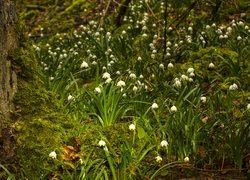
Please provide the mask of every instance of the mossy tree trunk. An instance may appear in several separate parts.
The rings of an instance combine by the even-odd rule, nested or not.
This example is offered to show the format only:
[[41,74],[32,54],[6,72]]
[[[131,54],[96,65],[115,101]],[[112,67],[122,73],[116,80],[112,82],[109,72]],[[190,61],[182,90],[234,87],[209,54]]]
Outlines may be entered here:
[[12,100],[17,90],[17,81],[16,74],[13,68],[13,63],[12,56],[17,46],[17,36],[16,29],[18,20],[15,7],[15,2],[8,0],[0,0],[0,163],[5,162],[12,162],[14,155],[14,132],[12,127],[11,129],[11,118],[10,116],[12,108]]

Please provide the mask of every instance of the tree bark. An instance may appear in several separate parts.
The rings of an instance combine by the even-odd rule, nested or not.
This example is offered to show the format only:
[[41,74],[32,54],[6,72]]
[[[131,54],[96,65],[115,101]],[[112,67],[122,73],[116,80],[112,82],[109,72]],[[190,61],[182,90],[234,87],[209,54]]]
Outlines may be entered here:
[[15,2],[8,0],[0,0],[0,162],[9,162],[13,160],[14,154],[14,139],[13,135],[14,131],[10,124],[11,120],[10,116],[12,108],[12,100],[17,90],[17,77],[12,65],[13,65],[12,55],[17,47],[17,24],[18,20],[15,7]]
[[119,13],[116,19],[116,22],[115,23],[117,27],[120,27],[122,25],[122,21],[124,17],[124,15],[125,15],[130,2],[132,1],[130,0],[125,0],[125,1],[121,6],[119,10]]

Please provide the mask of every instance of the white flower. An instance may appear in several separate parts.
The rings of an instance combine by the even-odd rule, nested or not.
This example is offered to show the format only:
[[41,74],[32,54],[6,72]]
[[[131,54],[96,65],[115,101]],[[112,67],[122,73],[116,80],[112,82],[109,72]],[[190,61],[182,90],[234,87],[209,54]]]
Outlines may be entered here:
[[170,109],[170,111],[174,113],[178,111],[177,110],[176,106],[173,105]]
[[102,140],[100,140],[98,144],[99,144],[100,147],[106,146],[106,142]]
[[228,32],[231,32],[232,30],[231,26],[230,28],[229,26],[227,29]]
[[106,33],[107,36],[111,36],[111,33],[109,32]]
[[203,104],[204,103],[206,102],[206,98],[207,97],[203,96],[200,98]]
[[155,157],[157,163],[158,161],[158,163],[162,161],[162,157],[161,156],[156,156],[158,157]]
[[84,163],[82,159],[80,158],[79,160],[80,164],[83,164]]
[[195,75],[192,71],[189,75],[190,77],[194,77]]
[[100,34],[99,32],[96,32],[95,35],[96,36],[98,37]]
[[100,87],[96,87],[95,90],[95,92],[100,93],[101,93],[101,88]]
[[135,125],[134,124],[130,124],[129,126],[129,130],[134,131],[135,129]]
[[121,80],[119,82],[118,80],[117,86],[120,87],[125,86],[125,82]]
[[237,24],[241,26],[245,24],[241,21],[240,20]]
[[174,84],[174,86],[178,88],[179,87],[181,87],[181,81],[180,80],[176,80]]
[[135,92],[139,89],[135,86],[133,88],[134,93]]
[[212,69],[216,66],[211,62],[209,65],[209,68]]
[[164,141],[161,141],[160,145],[162,146],[160,147],[167,147],[168,146],[168,142],[166,140],[162,140]]
[[222,30],[220,29],[218,29],[217,28],[216,33],[220,35],[221,33],[222,35]]
[[142,59],[140,56],[136,59],[139,61],[143,60]]
[[187,72],[190,73],[194,73],[194,68],[188,68]]
[[107,72],[105,72],[102,76],[102,78],[106,79],[110,78],[110,74]]
[[194,29],[191,27],[192,26],[188,27],[188,31],[192,31]]
[[135,79],[136,77],[137,76],[133,73],[132,73],[128,76],[132,79]]
[[238,41],[242,40],[242,38],[243,37],[239,36],[237,38]]
[[84,61],[83,61],[80,67],[83,68],[88,68],[88,63]]
[[68,101],[73,100],[75,98],[71,95],[68,96]]
[[188,38],[187,41],[188,43],[192,43],[192,39],[190,38]]
[[193,78],[189,78],[189,82],[193,82]]
[[238,88],[237,84],[233,83],[235,84],[229,86],[229,90],[234,90],[238,89]]
[[157,103],[153,103],[151,107],[153,109],[157,109],[158,108],[158,104]]
[[188,76],[184,75],[183,76],[182,74],[181,79],[184,81],[189,79]]
[[250,104],[247,105],[247,110],[250,110]]
[[173,68],[175,66],[171,63],[169,63],[168,66],[168,68]]
[[55,151],[52,151],[49,155],[50,158],[55,159],[57,158],[57,155]]
[[188,156],[184,158],[184,162],[189,162],[189,157]]
[[107,80],[106,78],[105,84],[107,84],[111,82],[112,80],[113,79],[109,78]]
[[161,63],[159,66],[159,68],[164,69],[164,65]]
[[125,29],[124,31],[123,29],[122,34],[125,35],[126,33]]

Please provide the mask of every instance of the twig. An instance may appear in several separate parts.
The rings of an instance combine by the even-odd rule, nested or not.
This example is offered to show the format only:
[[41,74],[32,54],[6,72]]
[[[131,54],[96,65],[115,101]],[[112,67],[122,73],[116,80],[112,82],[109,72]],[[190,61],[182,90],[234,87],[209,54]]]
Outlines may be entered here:
[[120,7],[122,4],[114,0],[113,1],[114,3],[119,5]]
[[99,28],[103,25],[105,17],[107,13],[110,6],[112,0],[109,0],[104,12],[100,20],[99,27]]
[[176,27],[188,16],[190,12],[195,6],[198,2],[200,0],[195,0],[195,1],[191,3],[188,9],[180,16],[173,21],[172,21],[170,25],[174,25]]
[[167,52],[166,41],[167,43],[167,7],[168,3],[167,0],[165,0],[165,4],[164,17],[164,45],[163,58],[164,61],[165,56]]
[[148,3],[149,2],[145,2],[145,3],[147,6],[147,7],[153,16],[157,21],[160,21],[156,16],[153,11],[150,7]]

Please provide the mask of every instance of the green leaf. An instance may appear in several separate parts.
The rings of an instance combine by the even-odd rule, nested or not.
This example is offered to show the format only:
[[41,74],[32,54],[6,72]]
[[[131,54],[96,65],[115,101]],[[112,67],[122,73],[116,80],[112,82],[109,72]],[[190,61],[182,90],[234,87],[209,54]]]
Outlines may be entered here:
[[164,171],[160,172],[160,175],[163,176],[167,176],[169,174],[169,170],[162,170]]
[[146,135],[147,137],[147,134],[142,127],[138,127],[137,129],[138,133],[138,138],[141,139],[145,137]]

